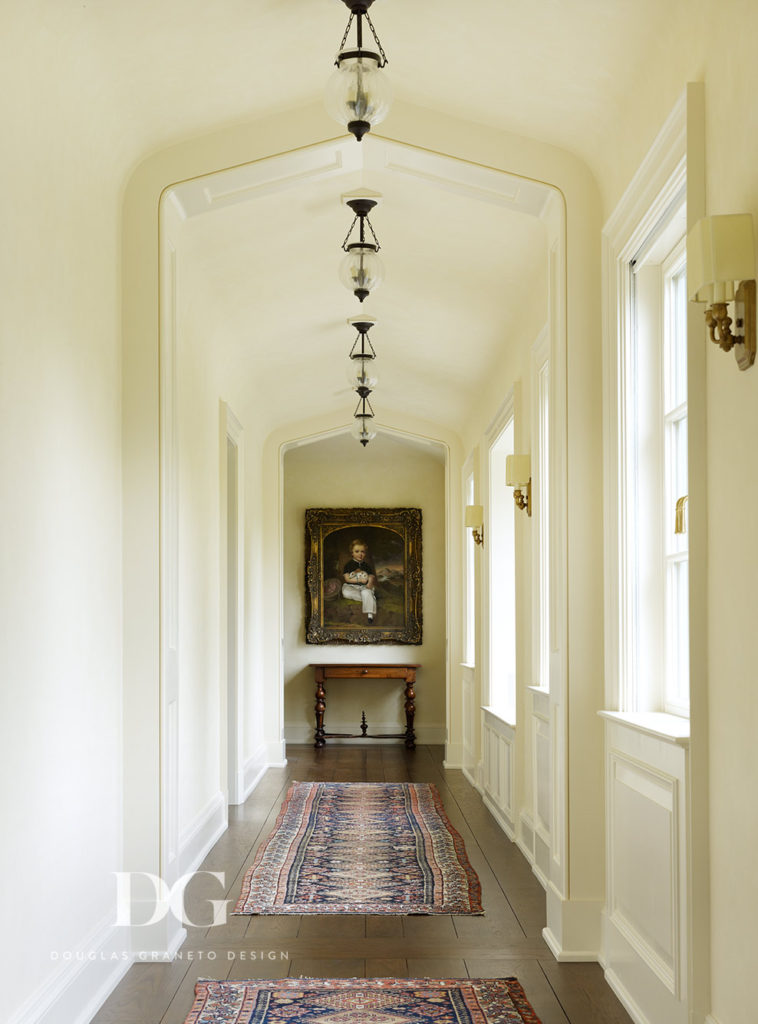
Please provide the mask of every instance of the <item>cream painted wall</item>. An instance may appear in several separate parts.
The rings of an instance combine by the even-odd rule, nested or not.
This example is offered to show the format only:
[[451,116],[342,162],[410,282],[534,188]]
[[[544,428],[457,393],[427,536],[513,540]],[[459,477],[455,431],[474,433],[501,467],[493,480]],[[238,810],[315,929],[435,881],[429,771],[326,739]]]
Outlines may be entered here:
[[[284,588],[283,595],[285,714],[285,736],[292,741],[312,741],[314,692],[312,662],[325,661],[419,662],[423,667],[418,673],[416,731],[420,742],[444,742],[445,733],[446,632],[445,577],[445,467],[442,446],[423,446],[382,433],[364,449],[353,438],[343,435],[294,448],[284,455]],[[424,587],[423,596],[424,633],[422,645],[325,646],[304,644],[304,514],[307,507],[421,507]],[[361,712],[365,708],[370,728],[396,732],[405,730],[401,691],[395,682],[332,683],[328,685],[327,730],[357,731]]]
[[[754,633],[755,582],[758,577],[758,539],[750,526],[738,530],[725,524],[725,506],[747,525],[758,500],[758,454],[747,440],[758,431],[758,369],[740,374],[733,359],[708,343],[703,329],[707,366],[707,443],[698,455],[707,461],[708,508],[692,510],[691,515],[707,516],[708,644],[708,691],[699,703],[707,717],[705,732],[709,746],[711,930],[711,1012],[718,1024],[749,1024],[755,1018],[752,979],[745,952],[754,948],[758,901],[758,883],[753,852],[758,844],[758,820],[746,807],[744,795],[758,789],[758,758],[755,754],[758,713],[755,680],[758,675],[758,648],[749,639]],[[609,214],[688,79],[705,81],[707,212],[713,214],[751,212],[758,223],[758,180],[754,172],[758,151],[755,97],[758,92],[758,72],[753,51],[758,32],[758,9],[753,3],[728,0],[724,4],[699,4],[699,14],[688,8],[661,47],[671,44],[664,61],[651,63],[615,132],[608,135],[601,184]],[[674,44],[683,31],[688,45]]]
[[[2,819],[4,840],[0,847],[4,919],[13,922],[13,936],[6,936],[0,972],[6,1021],[24,1004],[28,1012],[41,1013],[67,969],[50,954],[89,948],[103,940],[112,920],[115,889],[112,873],[121,867],[121,471],[119,303],[119,186],[123,175],[121,128],[107,118],[106,96],[92,89],[87,53],[59,45],[56,18],[46,33],[29,33],[30,9],[4,21],[2,62],[6,85],[0,92],[4,142],[2,216],[5,243],[0,247],[3,298],[0,322],[0,569],[0,746],[3,769]],[[123,969],[98,966],[89,980],[97,986]]]
[[221,567],[219,505],[219,406],[220,388],[208,340],[192,332],[190,315],[180,324],[176,371],[177,389],[178,493],[178,773],[178,830],[181,837],[220,789],[220,575]]

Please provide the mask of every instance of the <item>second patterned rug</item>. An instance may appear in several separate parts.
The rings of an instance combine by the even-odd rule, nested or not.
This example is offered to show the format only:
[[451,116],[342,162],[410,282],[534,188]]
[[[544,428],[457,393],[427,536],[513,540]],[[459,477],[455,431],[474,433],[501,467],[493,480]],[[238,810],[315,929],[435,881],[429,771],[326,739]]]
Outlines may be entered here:
[[468,860],[463,841],[449,822],[436,787],[426,783],[324,783],[296,782],[291,785],[272,834],[257,852],[253,866],[246,873],[234,914],[437,914],[473,915],[482,913],[480,883]]

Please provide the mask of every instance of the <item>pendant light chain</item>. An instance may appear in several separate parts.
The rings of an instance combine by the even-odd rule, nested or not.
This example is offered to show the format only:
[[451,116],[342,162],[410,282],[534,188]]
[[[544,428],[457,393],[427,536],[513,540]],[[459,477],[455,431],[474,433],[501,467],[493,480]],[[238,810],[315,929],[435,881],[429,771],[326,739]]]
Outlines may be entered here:
[[334,62],[335,66],[339,66],[339,53],[344,50],[345,46],[355,14],[351,13],[348,21],[347,26],[338,50],[338,55]]
[[[382,249],[369,218],[366,216],[361,219],[361,243],[365,240],[363,236],[363,221],[367,224],[372,235],[377,252]],[[353,220],[342,244],[341,247],[346,253],[348,251],[347,247],[348,241],[352,233],[354,227],[360,216],[357,213]]]
[[358,215],[356,214],[353,220],[342,244],[341,247],[343,251],[347,252],[347,244],[354,227],[358,219]]
[[368,11],[366,11],[365,16],[375,41],[380,54],[380,58],[379,69],[384,67],[388,64],[388,59],[384,51],[381,43],[372,22]]

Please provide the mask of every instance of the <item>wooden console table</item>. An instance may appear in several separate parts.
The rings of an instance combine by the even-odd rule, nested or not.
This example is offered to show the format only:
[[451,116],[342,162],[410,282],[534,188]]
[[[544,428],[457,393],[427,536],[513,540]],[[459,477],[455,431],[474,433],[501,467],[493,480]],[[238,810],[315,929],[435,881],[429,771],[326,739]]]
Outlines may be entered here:
[[[415,749],[415,734],[414,730],[416,670],[421,666],[417,664],[347,664],[312,664],[315,678],[315,734],[314,747],[319,748],[325,746],[328,737],[366,738],[390,738],[403,739],[407,749]],[[402,733],[379,736],[368,734],[365,713],[362,714],[361,733],[326,733],[324,727],[324,718],[326,706],[326,696],[325,683],[327,679],[364,679],[402,679],[405,683],[405,699],[406,731]]]

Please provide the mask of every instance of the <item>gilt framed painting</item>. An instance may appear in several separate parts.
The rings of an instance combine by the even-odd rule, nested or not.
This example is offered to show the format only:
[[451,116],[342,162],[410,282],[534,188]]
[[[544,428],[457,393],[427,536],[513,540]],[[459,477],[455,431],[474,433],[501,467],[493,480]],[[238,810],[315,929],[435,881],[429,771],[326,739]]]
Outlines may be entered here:
[[422,512],[416,508],[366,508],[334,509],[312,508],[305,512],[306,554],[306,642],[312,644],[422,644]]

